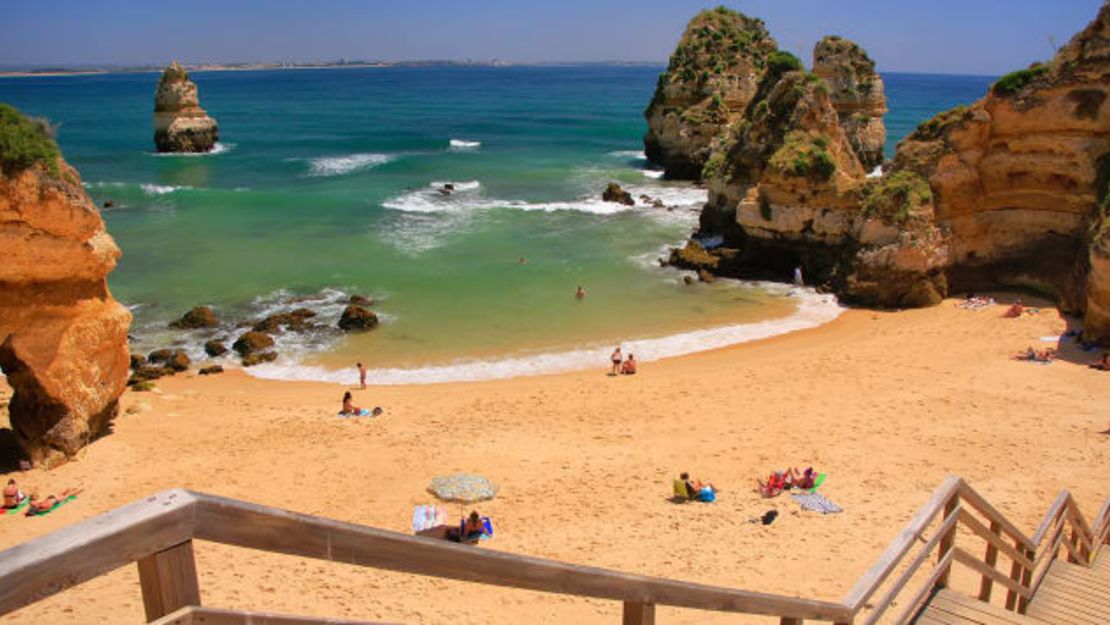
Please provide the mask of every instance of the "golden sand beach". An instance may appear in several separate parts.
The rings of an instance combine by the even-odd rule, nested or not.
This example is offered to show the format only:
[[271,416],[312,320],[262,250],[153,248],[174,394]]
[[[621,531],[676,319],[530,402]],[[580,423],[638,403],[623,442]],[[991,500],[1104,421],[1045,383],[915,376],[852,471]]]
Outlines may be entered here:
[[[499,497],[477,507],[495,520],[496,537],[478,547],[736,588],[839,600],[947,475],[961,475],[1023,530],[1030,533],[1060,489],[1070,489],[1090,519],[1106,496],[1110,445],[1110,375],[1085,366],[1097,356],[1063,342],[1060,360],[1047,366],[1013,360],[1011,354],[1067,330],[1067,321],[1051,308],[1017,319],[1002,319],[1003,303],[981,311],[963,310],[952,299],[935,308],[900,312],[849,311],[827,326],[731,348],[642,365],[638,376],[613,378],[598,370],[478,383],[396,386],[354,390],[357,404],[385,407],[381,418],[341,419],[334,416],[345,386],[259,380],[237,371],[210,377],[180,376],[159,381],[157,393],[125,393],[113,433],[89,446],[76,461],[50,471],[13,473],[28,492],[50,493],[70,486],[86,489],[78,499],[42,518],[0,517],[0,549],[9,547],[165,489],[181,487],[407,533],[414,505],[434,502],[424,489],[432,476],[455,471],[480,472],[500,484]],[[620,619],[620,604],[411,576],[201,543],[196,550],[203,602],[210,606],[404,623],[614,623]],[[131,565],[0,619],[2,623],[140,622],[143,612],[137,573]],[[827,516],[801,511],[787,496],[765,501],[754,490],[756,477],[786,466],[813,466],[829,475],[822,491],[845,512]],[[715,504],[669,504],[671,479],[683,470],[711,480],[722,490]],[[748,616],[659,608],[659,621],[668,623],[744,623]],[[781,514],[770,527],[748,522],[772,508]]]

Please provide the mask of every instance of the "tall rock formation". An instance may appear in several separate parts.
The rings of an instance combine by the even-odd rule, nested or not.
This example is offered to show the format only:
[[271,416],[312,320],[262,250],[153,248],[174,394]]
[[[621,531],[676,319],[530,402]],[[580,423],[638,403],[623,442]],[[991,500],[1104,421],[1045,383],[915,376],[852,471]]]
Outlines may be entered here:
[[830,96],[842,126],[852,147],[863,166],[870,171],[882,164],[886,133],[883,117],[887,111],[883,81],[876,71],[874,62],[860,46],[853,42],[834,35],[823,38],[815,47],[813,55],[813,73],[826,81],[830,89]]
[[742,115],[755,93],[769,54],[777,50],[777,44],[769,35],[762,21],[725,8],[702,11],[691,20],[671,57],[667,71],[660,76],[653,98],[644,114],[650,127],[644,139],[645,151],[649,160],[663,166],[668,178],[697,180],[709,155],[710,143],[723,128]]
[[14,391],[9,407],[11,424],[19,443],[34,463],[50,467],[75,454],[81,447],[107,430],[128,376],[129,361],[127,335],[132,315],[111,297],[106,280],[120,254],[91,200],[82,188],[77,172],[62,160],[52,139],[38,126],[7,105],[0,105],[0,248],[5,252],[0,268],[0,366]]
[[187,71],[175,62],[164,70],[158,85],[155,96],[154,129],[154,141],[159,152],[207,152],[212,150],[218,140],[218,127],[216,121],[207,115],[199,105],[196,83],[190,80]]
[[[1084,315],[1086,337],[1110,344],[1110,89],[1110,2],[1105,2],[1095,20],[1050,61],[1001,77],[981,101],[934,116],[901,142],[882,179],[859,178],[868,157],[844,112],[846,104],[863,107],[865,98],[837,98],[839,73],[815,85],[797,72],[787,73],[735,123],[708,163],[710,202],[702,213],[701,234],[723,234],[725,246],[711,254],[719,274],[786,278],[795,264],[801,264],[810,278],[850,300],[869,305],[903,307],[935,304],[949,292],[1004,287],[1028,288],[1056,297],[1064,310]],[[830,63],[826,38],[816,54]],[[829,122],[829,106],[839,114],[839,124]],[[853,71],[856,93],[861,93],[857,69]],[[851,147],[851,158],[844,154],[842,141]],[[840,40],[834,47],[854,52]],[[831,177],[808,175],[832,170]]]

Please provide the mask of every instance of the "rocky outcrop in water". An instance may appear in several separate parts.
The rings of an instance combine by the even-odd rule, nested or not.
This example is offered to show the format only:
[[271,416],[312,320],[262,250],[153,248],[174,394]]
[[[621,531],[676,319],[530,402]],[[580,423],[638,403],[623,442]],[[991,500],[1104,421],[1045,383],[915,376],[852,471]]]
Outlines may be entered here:
[[1110,104],[1110,3],[1105,3],[1096,19],[1050,61],[1000,78],[981,101],[937,115],[901,142],[882,179],[862,177],[867,154],[844,121],[845,99],[838,100],[836,82],[792,70],[773,81],[765,74],[748,113],[717,140],[706,168],[711,200],[702,213],[700,236],[715,235],[725,243],[708,253],[718,258],[717,275],[787,279],[795,265],[802,265],[808,278],[853,302],[888,307],[935,305],[951,291],[1012,287],[1031,289],[1056,298],[1063,309],[1084,315],[1086,337],[1110,342]]
[[36,465],[51,467],[73,456],[79,449],[108,430],[127,379],[130,362],[127,343],[131,314],[111,297],[106,280],[121,253],[107,232],[96,208],[83,189],[77,172],[62,160],[53,141],[12,108],[0,104],[0,128],[6,148],[0,155],[0,250],[4,250],[0,268],[0,366],[14,392],[9,407],[10,421],[19,445]]
[[154,129],[154,141],[158,152],[177,152],[194,153],[211,151],[218,140],[218,125],[199,105],[197,87],[184,68],[175,62],[164,70],[158,85],[155,96]]
[[837,36],[826,36],[814,48],[812,69],[813,74],[823,79],[829,87],[830,98],[850,144],[863,166],[869,171],[882,164],[886,133],[883,117],[887,111],[883,81],[876,71],[874,62],[860,46],[853,42]]
[[623,205],[631,206],[635,206],[635,201],[630,193],[622,188],[617,182],[610,182],[602,194],[602,200],[606,202],[619,203]]
[[700,180],[702,168],[709,156],[711,142],[727,125],[741,116],[754,96],[768,56],[777,49],[777,44],[769,35],[762,21],[725,8],[720,8],[700,12],[688,25],[670,59],[667,71],[660,76],[654,95],[644,114],[650,127],[643,141],[648,160],[663,166],[668,178]]

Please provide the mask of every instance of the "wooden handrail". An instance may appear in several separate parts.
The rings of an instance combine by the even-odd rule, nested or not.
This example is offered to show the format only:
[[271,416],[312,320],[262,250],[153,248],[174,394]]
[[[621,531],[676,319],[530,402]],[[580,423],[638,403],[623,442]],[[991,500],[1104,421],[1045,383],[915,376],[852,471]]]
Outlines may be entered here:
[[[868,615],[868,625],[878,621],[928,559],[937,551],[938,563],[899,616],[900,623],[914,617],[931,590],[946,586],[950,569],[956,562],[983,576],[979,597],[986,601],[995,582],[1008,590],[1007,608],[1021,611],[1036,592],[1061,546],[1074,561],[1088,566],[1110,539],[1110,497],[1090,525],[1067,490],[1059,495],[1030,539],[958,476],[948,477],[883,553],[839,603],[683,582],[482,549],[353,524],[185,490],[166,491],[0,552],[0,616],[130,563],[138,562],[144,605],[151,621],[179,613],[182,625],[210,608],[201,609],[192,543],[194,539],[240,547],[427,576],[515,588],[624,602],[625,623],[651,625],[657,605],[778,617],[783,624],[812,620],[851,623],[919,541],[924,544]],[[986,556],[979,557],[952,543],[957,528],[962,526],[986,542]],[[996,570],[996,555],[1004,555],[1013,563],[1008,576]],[[944,513],[932,536],[926,540],[923,533]],[[984,524],[972,510],[987,518]]]

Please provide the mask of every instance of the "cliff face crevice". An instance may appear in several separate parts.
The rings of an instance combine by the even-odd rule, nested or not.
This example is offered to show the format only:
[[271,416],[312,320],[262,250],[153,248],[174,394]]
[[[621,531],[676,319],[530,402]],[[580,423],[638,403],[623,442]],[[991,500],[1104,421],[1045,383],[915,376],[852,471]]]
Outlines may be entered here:
[[158,152],[207,152],[212,150],[218,140],[218,125],[199,105],[197,86],[189,77],[186,71],[175,62],[164,70],[155,93],[154,126],[155,131],[154,140]]
[[743,115],[718,136],[705,169],[711,197],[702,214],[700,237],[717,234],[725,244],[707,255],[718,260],[716,272],[747,277],[787,278],[794,263],[802,265],[810,279],[849,300],[869,305],[906,307],[935,304],[951,290],[979,290],[1003,286],[1030,289],[1056,298],[1065,310],[1084,315],[1087,337],[1110,341],[1110,225],[1110,36],[1110,2],[1104,4],[1095,20],[1050,61],[1001,77],[981,101],[936,115],[903,140],[879,179],[862,175],[882,158],[882,115],[886,109],[881,82],[869,57],[855,44],[832,36],[821,41],[814,52],[814,81],[801,72],[788,72],[768,91],[761,90]]
[[127,335],[132,315],[112,298],[105,281],[121,254],[106,230],[97,210],[82,188],[76,172],[58,158],[56,175],[42,162],[18,171],[7,169],[0,171],[0,249],[4,249],[4,262],[0,264],[0,366],[14,392],[9,407],[10,421],[19,444],[35,464],[50,467],[71,458],[81,447],[107,431],[127,378],[129,365]]

